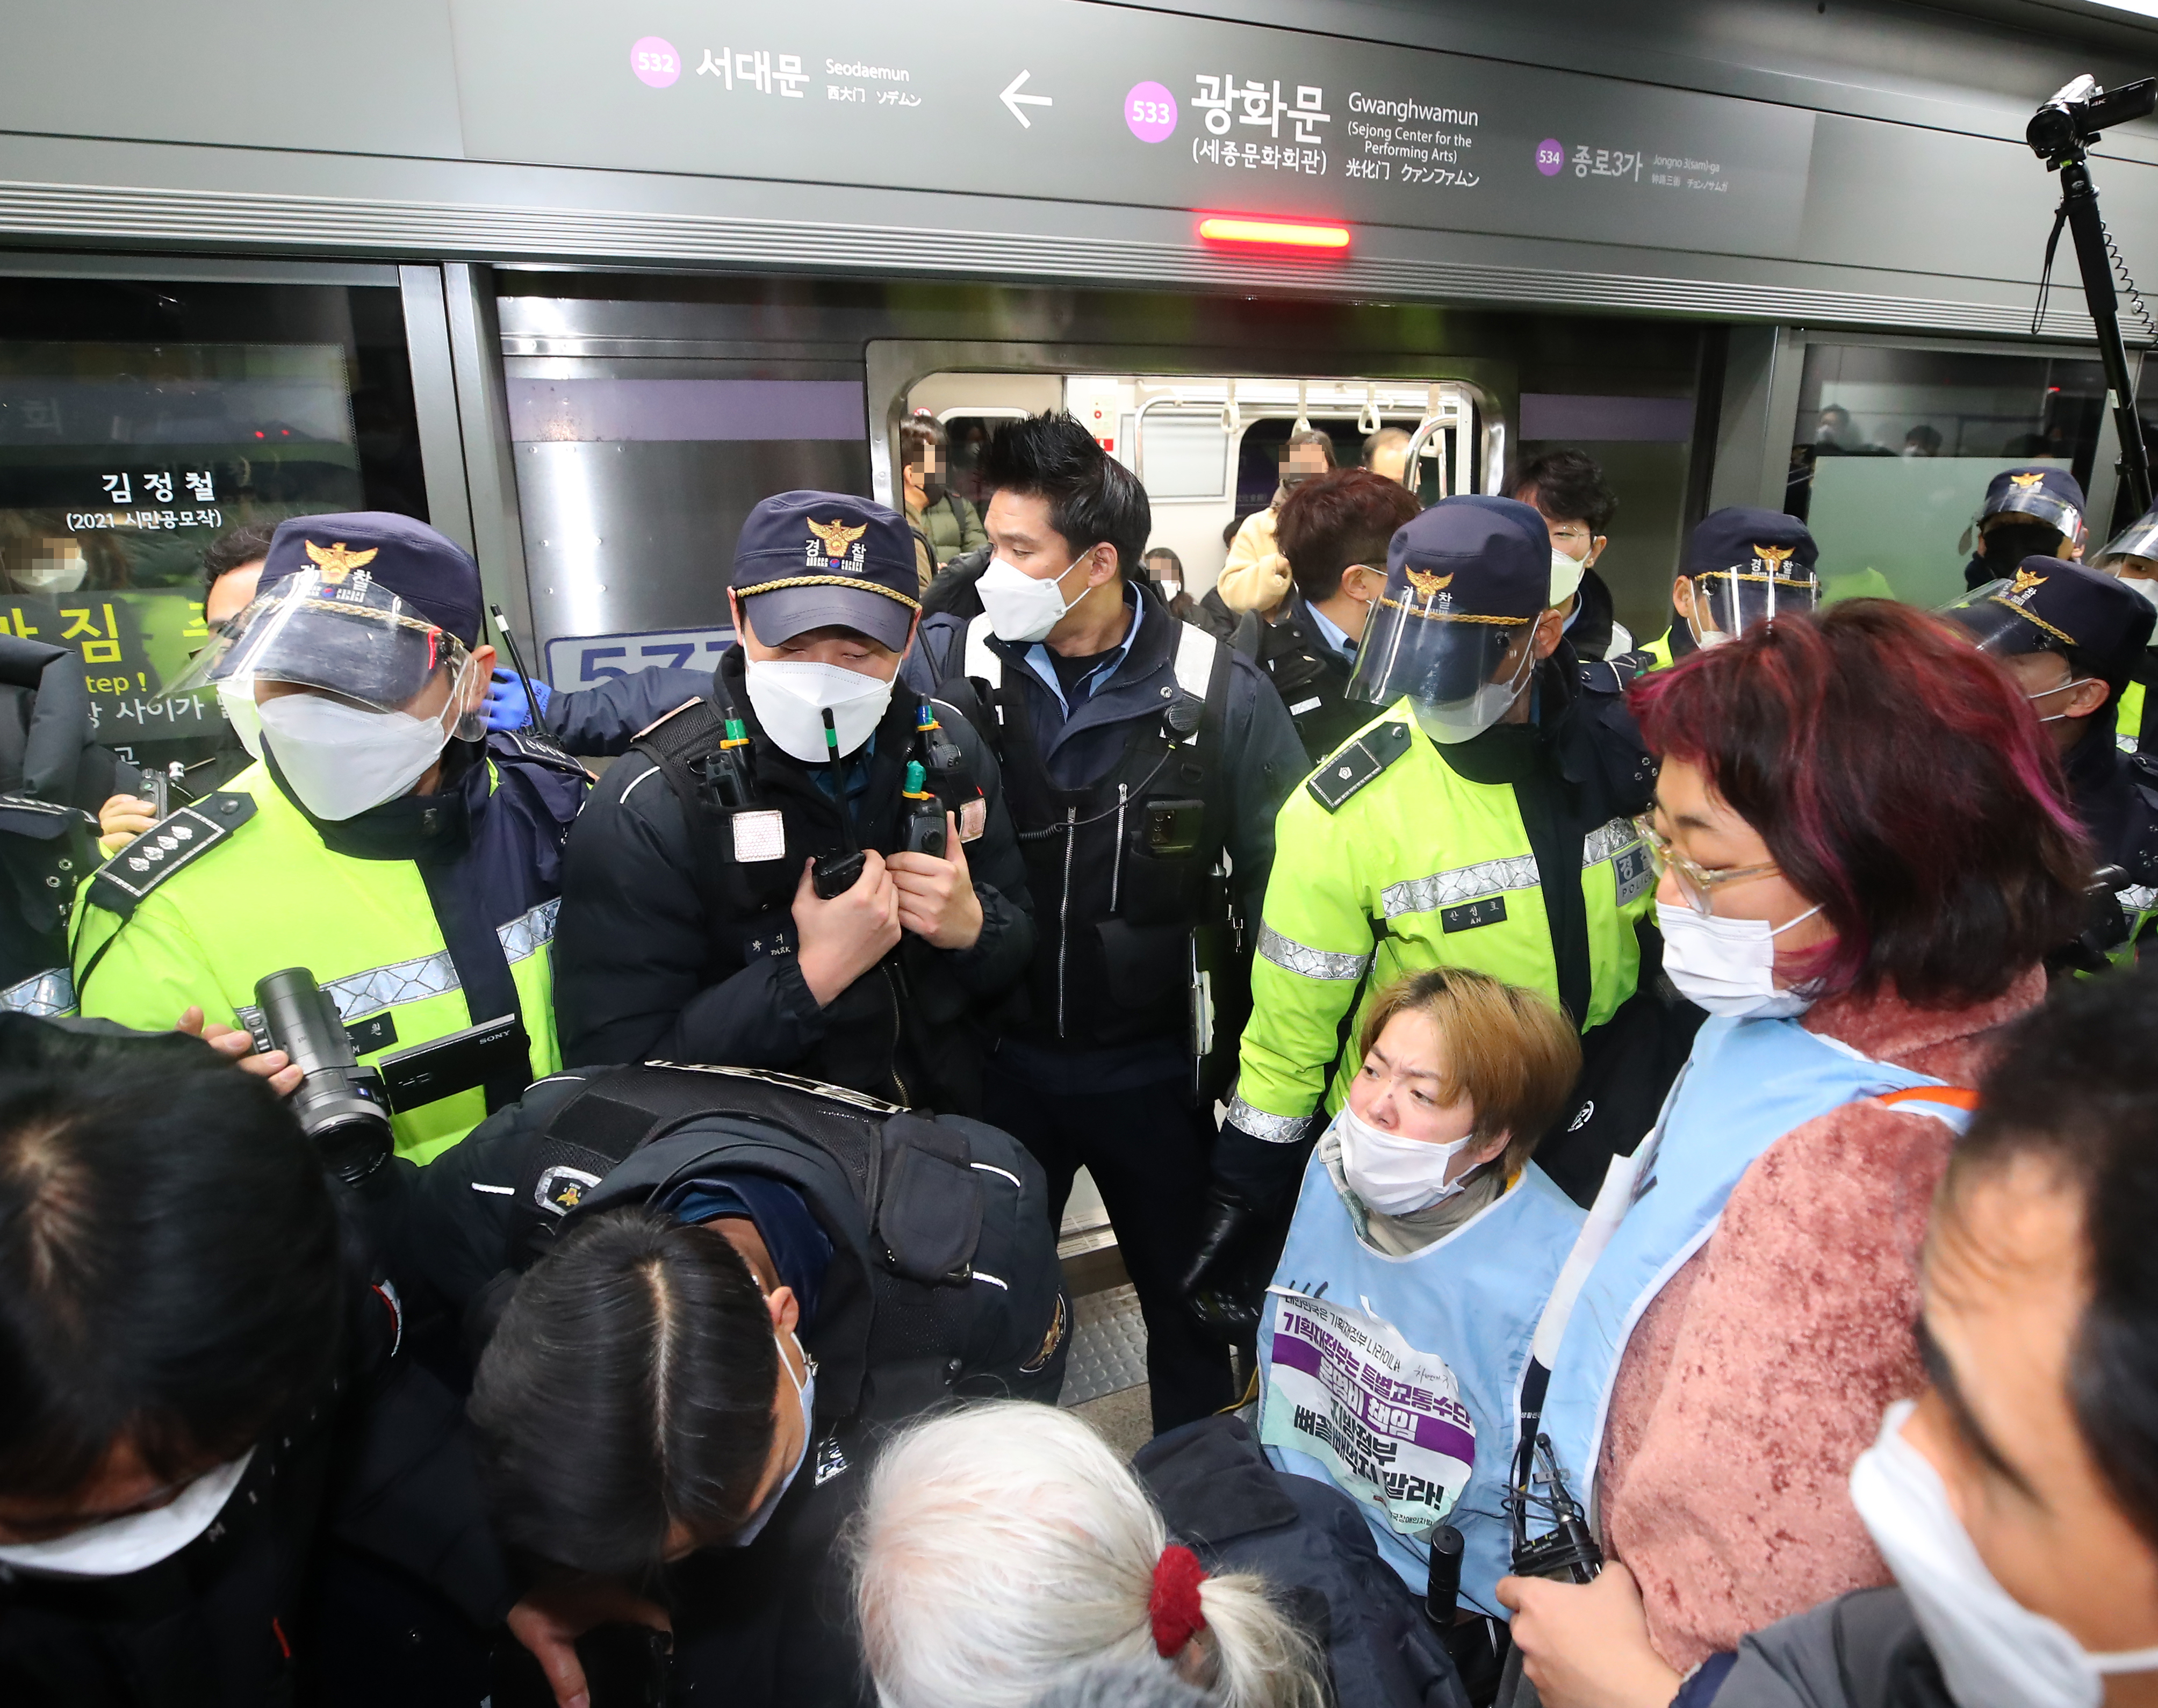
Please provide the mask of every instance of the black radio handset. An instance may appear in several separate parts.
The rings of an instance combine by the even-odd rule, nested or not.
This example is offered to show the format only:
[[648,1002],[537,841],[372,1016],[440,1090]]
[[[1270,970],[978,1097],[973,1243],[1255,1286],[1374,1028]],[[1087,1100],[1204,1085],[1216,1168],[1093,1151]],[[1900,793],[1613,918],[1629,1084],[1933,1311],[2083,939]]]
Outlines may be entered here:
[[820,899],[830,900],[849,890],[863,874],[867,857],[857,844],[846,794],[846,780],[839,748],[834,714],[829,706],[823,712],[828,761],[841,829],[842,844],[845,852],[833,859],[818,859],[813,871],[813,890]]

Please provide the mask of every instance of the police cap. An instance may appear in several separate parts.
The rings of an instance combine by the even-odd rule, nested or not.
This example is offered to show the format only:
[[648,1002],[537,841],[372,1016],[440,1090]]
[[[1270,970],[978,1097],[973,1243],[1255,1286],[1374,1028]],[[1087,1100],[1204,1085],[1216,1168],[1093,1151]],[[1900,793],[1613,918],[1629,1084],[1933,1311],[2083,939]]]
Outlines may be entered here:
[[315,570],[331,586],[343,586],[356,570],[471,649],[481,642],[482,596],[478,568],[471,555],[436,529],[410,517],[387,512],[313,513],[288,519],[277,525],[258,583],[258,597],[292,575]]
[[816,491],[792,491],[767,498],[757,504],[742,526],[730,581],[760,642],[772,646],[817,627],[836,627],[854,630],[896,651],[904,648],[920,605],[913,534],[903,518],[882,505],[844,494]]
[[1534,618],[1551,605],[1551,566],[1548,527],[1542,515],[1530,504],[1495,496],[1463,495],[1441,499],[1398,529],[1388,545],[1386,599],[1415,601],[1443,591],[1448,613],[1495,618]]
[[1946,609],[1945,615],[1971,632],[1982,648],[2004,658],[2049,651],[2069,657],[2080,673],[2104,680],[2118,690],[2126,683],[2150,642],[2158,611],[2118,579],[2063,559],[2036,555],[2025,558],[2012,580],[1991,583]]
[[2078,482],[2067,467],[2048,464],[2031,464],[2004,471],[1989,482],[1980,513],[1980,519],[2006,513],[2026,513],[2051,525],[2073,544],[2083,539],[2085,496]]
[[1735,506],[1713,511],[1696,524],[1688,540],[1685,573],[1691,577],[1722,574],[1741,575],[1767,574],[1796,584],[1817,581],[1818,546],[1804,523],[1788,513],[1761,508]]

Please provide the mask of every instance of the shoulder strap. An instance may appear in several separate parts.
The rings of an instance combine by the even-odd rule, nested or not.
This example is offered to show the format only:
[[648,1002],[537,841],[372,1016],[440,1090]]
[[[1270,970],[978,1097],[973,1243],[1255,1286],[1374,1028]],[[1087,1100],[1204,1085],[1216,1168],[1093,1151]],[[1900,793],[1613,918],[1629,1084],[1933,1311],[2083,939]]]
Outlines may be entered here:
[[1410,726],[1398,720],[1389,720],[1364,732],[1329,756],[1314,771],[1305,785],[1308,793],[1330,814],[1338,811],[1344,803],[1409,751],[1413,738]]
[[241,792],[217,792],[168,815],[116,854],[92,878],[85,899],[126,921],[157,886],[227,840],[256,813],[257,803],[252,796]]
[[994,629],[987,611],[978,614],[968,622],[966,630],[963,658],[963,673],[970,679],[985,683],[993,692],[1002,685],[1002,658],[987,644]]

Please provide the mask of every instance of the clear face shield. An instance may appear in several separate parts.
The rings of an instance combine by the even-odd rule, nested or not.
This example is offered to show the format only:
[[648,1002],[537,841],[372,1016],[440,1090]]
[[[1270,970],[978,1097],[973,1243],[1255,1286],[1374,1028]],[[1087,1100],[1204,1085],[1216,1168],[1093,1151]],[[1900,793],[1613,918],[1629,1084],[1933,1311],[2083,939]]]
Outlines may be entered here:
[[2021,483],[2021,477],[2012,477],[2009,490],[1989,507],[1979,519],[1975,529],[1983,541],[1985,523],[2000,515],[2026,517],[2049,527],[2062,537],[2062,555],[2083,541],[2086,530],[2083,514],[2076,506],[2046,490],[2034,477],[2026,484]]
[[2099,555],[2097,567],[2117,576],[2124,574],[2147,576],[2158,572],[2158,509],[2154,509],[2114,536]]
[[1691,577],[1692,607],[1686,618],[1696,644],[1706,648],[1735,637],[1757,622],[1814,611],[1820,603],[1820,582],[1810,574],[1792,571],[1782,561],[1757,558],[1752,568],[1715,570]]
[[359,570],[331,581],[312,569],[275,583],[229,623],[163,690],[172,695],[214,689],[250,751],[259,751],[258,684],[284,684],[371,711],[395,714],[439,727],[442,739],[477,739],[485,733],[481,698],[485,684],[466,645]]
[[1978,649],[2003,660],[2045,650],[2064,654],[2073,643],[2068,637],[2022,608],[2020,602],[2043,578],[2019,573],[2016,578],[1993,581],[1940,607],[1934,613],[1964,630]]
[[1535,617],[1489,617],[1456,611],[1443,586],[1418,589],[1413,577],[1405,596],[1389,591],[1375,602],[1346,693],[1349,698],[1385,707],[1407,697],[1420,727],[1435,743],[1451,744],[1468,740],[1501,720],[1527,685],[1535,666]]

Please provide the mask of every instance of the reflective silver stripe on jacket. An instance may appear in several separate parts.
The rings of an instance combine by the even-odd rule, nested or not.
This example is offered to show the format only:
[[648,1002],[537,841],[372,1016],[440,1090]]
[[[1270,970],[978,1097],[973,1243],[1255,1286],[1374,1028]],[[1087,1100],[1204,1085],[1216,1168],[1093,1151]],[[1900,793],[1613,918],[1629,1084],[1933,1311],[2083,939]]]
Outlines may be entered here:
[[1361,978],[1371,958],[1370,953],[1355,954],[1329,952],[1304,945],[1262,922],[1257,945],[1259,956],[1293,974],[1317,980],[1353,981]]
[[[347,1024],[383,1009],[459,990],[462,983],[450,953],[443,952],[359,973],[329,982],[323,986]],[[558,898],[544,902],[496,930],[507,961],[513,964],[526,958],[552,942],[560,905]]]
[[[2115,891],[2116,900],[2125,913],[2133,916],[2149,911],[2158,903],[2158,886],[2132,886]],[[7,1005],[4,996],[0,996],[0,1008]]]
[[550,944],[555,933],[560,901],[558,897],[541,903],[519,917],[496,929],[507,960],[514,964]]
[[356,973],[327,983],[323,987],[347,1024],[385,1009],[431,998],[458,989],[461,983],[450,953],[447,951]]
[[19,1013],[42,1018],[53,1018],[71,1013],[76,1006],[76,997],[70,968],[63,966],[42,972],[0,992],[0,1012]]
[[1484,862],[1388,885],[1381,893],[1385,916],[1391,919],[1410,914],[1427,912],[1509,890],[1539,888],[1541,881],[1537,862],[1533,854]]
[[1613,818],[1584,838],[1582,863],[1584,869],[1609,859],[1624,849],[1641,841],[1639,832],[1630,820]]
[[1269,1143],[1290,1143],[1301,1139],[1312,1117],[1278,1116],[1259,1110],[1248,1104],[1240,1095],[1233,1096],[1228,1106],[1226,1120],[1247,1135]]

